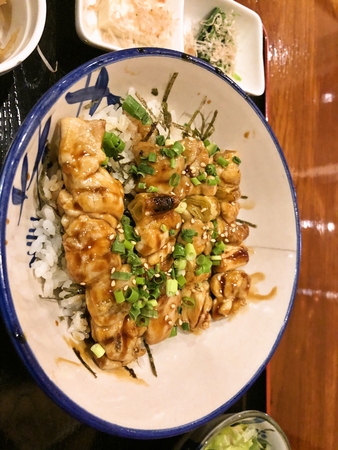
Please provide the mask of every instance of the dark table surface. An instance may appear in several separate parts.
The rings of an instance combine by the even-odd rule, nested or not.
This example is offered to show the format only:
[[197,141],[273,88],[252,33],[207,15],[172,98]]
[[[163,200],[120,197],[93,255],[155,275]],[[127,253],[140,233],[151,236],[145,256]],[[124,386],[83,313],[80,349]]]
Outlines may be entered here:
[[[1,346],[0,369],[0,448],[14,450],[54,450],[63,449],[82,450],[111,448],[116,449],[137,449],[141,448],[170,450],[180,436],[157,440],[138,441],[109,435],[96,430],[78,421],[61,409],[42,391],[19,358],[1,319],[0,321],[0,338]],[[39,47],[52,67],[58,67],[56,72],[49,71],[36,49],[29,58],[11,72],[0,77],[0,166],[4,161],[16,132],[30,110],[39,98],[62,77],[81,64],[103,53],[102,51],[88,46],[78,38],[75,28],[75,0],[47,0],[47,19],[45,29]],[[266,374],[264,370],[261,375],[246,393],[226,412],[237,412],[248,409],[266,410]],[[253,100],[265,114],[265,95]]]

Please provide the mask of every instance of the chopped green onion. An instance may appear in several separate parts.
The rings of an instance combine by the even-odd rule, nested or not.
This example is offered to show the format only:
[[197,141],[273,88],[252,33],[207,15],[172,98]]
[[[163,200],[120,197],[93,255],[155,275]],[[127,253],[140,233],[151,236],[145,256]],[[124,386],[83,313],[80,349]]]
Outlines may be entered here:
[[158,318],[158,313],[156,309],[144,307],[141,311],[141,315],[142,317],[153,318]]
[[184,259],[176,259],[174,262],[174,267],[178,270],[184,270],[186,267],[187,261]]
[[124,294],[122,290],[120,289],[114,291],[114,295],[116,303],[123,303],[125,300]]
[[176,230],[174,229],[170,229],[169,232],[170,237],[171,236],[175,236],[176,232]]
[[196,251],[192,243],[187,243],[185,247],[185,256],[188,261],[192,261],[196,256]]
[[213,156],[218,150],[219,152],[219,147],[214,143],[209,143],[206,147],[207,150],[209,154],[209,156]]
[[183,305],[190,308],[195,306],[196,303],[194,299],[190,297],[183,297],[182,300]]
[[202,183],[197,179],[199,178],[194,177],[190,179],[192,180],[191,181],[194,185],[195,186],[199,185]]
[[105,353],[105,349],[98,343],[96,343],[90,347],[91,350],[97,358],[101,358]]
[[156,144],[159,146],[164,146],[165,144],[165,136],[161,135],[157,135],[159,136],[156,136]]
[[112,246],[112,251],[115,253],[120,254],[124,254],[125,252],[125,247],[123,243],[118,240],[118,238],[116,238],[113,243]]
[[145,277],[136,277],[135,280],[137,285],[145,285],[146,282]]
[[223,259],[222,258],[222,256],[220,255],[211,255],[210,258],[211,261],[215,261]]
[[131,116],[141,121],[143,125],[148,125],[152,123],[150,116],[142,105],[130,95],[127,95],[127,96],[122,104],[122,109],[128,113]]
[[184,147],[180,142],[177,141],[176,140],[172,146],[172,150],[173,149],[180,154],[184,151],[185,148]]
[[185,241],[191,243],[193,242],[193,237],[198,235],[198,232],[193,229],[183,229],[181,232],[181,238]]
[[141,162],[138,168],[139,171],[145,174],[153,175],[155,173],[155,169],[147,164],[143,162]]
[[169,279],[166,282],[166,295],[169,297],[176,295],[178,288],[178,284],[177,280]]
[[137,301],[139,298],[139,293],[137,289],[132,288],[128,288],[128,289],[126,293],[126,299],[129,303],[133,303]]
[[226,246],[224,242],[223,241],[219,241],[213,246],[212,253],[215,255],[219,255],[225,250]]
[[177,336],[177,325],[174,325],[171,330],[171,332],[169,336],[169,337],[173,337]]
[[185,286],[186,282],[187,282],[185,277],[181,274],[177,276],[177,280],[176,278],[179,288],[183,289],[182,288]]
[[182,328],[182,330],[187,331],[191,330],[190,329],[190,326],[188,322],[183,322],[181,326]]
[[146,189],[147,185],[145,184],[147,183],[141,182],[138,183],[138,188],[141,189]]
[[185,248],[182,244],[176,243],[174,248],[173,255],[174,258],[180,258],[185,257]]
[[181,214],[185,211],[187,207],[187,203],[183,201],[181,201],[175,210],[177,212],[180,214]]
[[169,182],[170,186],[175,187],[179,184],[180,179],[180,175],[179,175],[176,173],[175,173],[170,177]]
[[232,158],[232,160],[233,162],[238,165],[241,163],[241,159],[239,157],[235,156]]
[[137,317],[136,322],[137,326],[142,327],[147,327],[149,324],[150,319],[149,318],[142,315],[141,315]]
[[229,161],[224,158],[220,156],[216,161],[216,162],[224,168],[228,166],[229,162]]
[[207,180],[207,184],[211,186],[216,186],[218,184],[216,179],[214,178],[208,178]]
[[202,182],[206,180],[206,178],[207,178],[205,173],[203,172],[202,174],[201,172],[197,178],[198,180]]
[[125,240],[124,239],[123,244],[127,250],[133,250],[134,246],[134,244],[131,244],[133,243],[127,240]]
[[216,176],[217,174],[216,170],[216,166],[213,164],[207,164],[205,170],[208,175]]
[[176,160],[172,157],[170,160],[170,168],[174,169],[176,166]]
[[147,192],[151,193],[155,193],[158,192],[158,187],[153,186],[149,186],[149,189],[148,187]]
[[120,159],[119,154],[124,150],[125,146],[125,143],[115,134],[111,132],[107,132],[105,131],[102,144],[103,148],[103,150],[107,156],[107,157],[111,157],[116,160]]
[[130,280],[130,279],[132,276],[132,274],[128,272],[123,272],[115,271],[110,275],[111,279],[117,280],[121,280],[125,281]]
[[133,319],[132,320],[136,321],[137,318],[140,314],[140,310],[134,303],[129,312],[129,316]]
[[155,162],[157,161],[157,157],[156,153],[150,152],[148,156],[148,161],[151,162]]
[[167,226],[165,224],[161,224],[160,229],[162,232],[166,232],[167,230]]

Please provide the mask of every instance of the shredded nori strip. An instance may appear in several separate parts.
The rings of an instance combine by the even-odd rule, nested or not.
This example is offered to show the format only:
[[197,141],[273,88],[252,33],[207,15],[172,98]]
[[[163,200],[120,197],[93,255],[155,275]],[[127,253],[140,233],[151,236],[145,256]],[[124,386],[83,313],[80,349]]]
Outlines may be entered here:
[[257,228],[257,225],[247,221],[243,220],[237,218],[236,221],[242,224],[246,224],[251,227],[256,228]]
[[80,353],[77,349],[73,347],[74,348],[72,348],[74,352],[80,361],[84,366],[86,368],[92,373],[95,378],[97,378],[97,375],[83,359]]
[[132,378],[137,379],[137,376],[134,370],[133,369],[128,367],[129,366],[124,366],[124,369],[127,370],[132,377]]
[[155,377],[157,377],[157,372],[151,350],[145,339],[143,341],[147,352],[151,368],[152,372]]

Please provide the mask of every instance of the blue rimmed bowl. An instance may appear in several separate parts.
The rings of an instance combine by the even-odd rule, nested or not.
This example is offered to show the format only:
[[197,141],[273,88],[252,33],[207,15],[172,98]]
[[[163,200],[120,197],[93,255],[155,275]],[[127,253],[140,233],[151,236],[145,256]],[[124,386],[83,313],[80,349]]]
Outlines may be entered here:
[[[167,437],[180,434],[204,424],[232,405],[254,383],[275,351],[286,325],[294,298],[299,268],[300,238],[296,198],[289,171],[282,151],[266,120],[249,98],[234,82],[199,60],[174,51],[149,48],[126,50],[101,56],[83,65],[67,75],[45,94],[31,111],[15,137],[2,170],[0,188],[1,310],[4,320],[17,351],[39,385],[58,405],[79,420],[105,432],[138,439]],[[158,375],[154,377],[147,361],[133,364],[139,380],[117,373],[101,372],[93,366],[96,378],[77,358],[65,323],[58,320],[60,313],[57,303],[40,298],[41,287],[29,267],[33,256],[29,250],[32,242],[31,222],[36,216],[36,184],[47,142],[51,140],[57,121],[65,116],[80,116],[84,112],[92,114],[109,104],[116,102],[132,85],[147,101],[155,87],[162,96],[172,72],[177,72],[178,76],[169,97],[169,106],[182,121],[199,107],[203,96],[207,96],[206,113],[219,110],[213,139],[221,147],[238,149],[241,156],[241,193],[249,198],[241,201],[240,219],[256,224],[246,242],[251,256],[246,270],[252,277],[252,293],[247,306],[229,320],[217,321],[206,331],[200,334],[180,335],[152,347]]]

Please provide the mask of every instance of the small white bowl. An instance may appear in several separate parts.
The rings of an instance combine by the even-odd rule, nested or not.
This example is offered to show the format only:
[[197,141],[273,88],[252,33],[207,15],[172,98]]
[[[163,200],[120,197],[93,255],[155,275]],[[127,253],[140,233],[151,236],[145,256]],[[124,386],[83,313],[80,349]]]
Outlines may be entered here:
[[37,46],[39,42],[45,26],[46,16],[46,0],[12,0],[12,17],[10,27],[7,33],[8,37],[7,39],[1,39],[3,48],[6,43],[8,38],[14,33],[19,30],[14,46],[9,56],[4,61],[0,63],[0,74],[3,74],[11,70],[25,60],[34,50]]
[[245,92],[256,96],[263,95],[265,88],[264,61],[263,54],[263,25],[260,16],[250,9],[232,0],[214,0],[212,3],[208,0],[186,0],[184,13],[185,19],[184,31],[186,35],[197,23],[209,16],[213,8],[218,7],[228,15],[232,12],[235,14],[235,19],[234,24],[236,36],[236,43],[237,49],[235,61],[235,72],[241,78],[234,80]]
[[[97,0],[76,0],[76,15],[75,19],[77,32],[80,38],[89,45],[109,51],[117,51],[127,47],[110,43],[105,40],[98,26],[98,20],[96,11],[93,8]],[[166,47],[174,50],[183,51],[184,47],[183,21],[184,5],[184,0],[167,0],[166,5],[167,3],[168,10],[172,12],[174,24],[171,41]],[[135,44],[134,47],[142,45]]]

